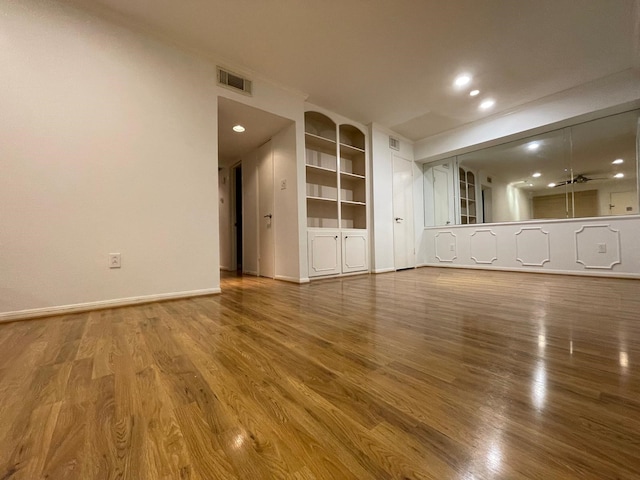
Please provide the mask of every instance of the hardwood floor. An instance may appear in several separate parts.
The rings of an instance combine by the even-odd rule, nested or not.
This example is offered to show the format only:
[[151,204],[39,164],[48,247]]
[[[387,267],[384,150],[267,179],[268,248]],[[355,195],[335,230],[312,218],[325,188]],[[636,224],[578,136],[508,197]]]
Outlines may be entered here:
[[425,268],[395,273],[321,281],[302,286],[250,277],[223,279],[223,295],[151,304],[0,325],[0,479],[204,479],[521,479],[640,479],[640,281],[446,269]]

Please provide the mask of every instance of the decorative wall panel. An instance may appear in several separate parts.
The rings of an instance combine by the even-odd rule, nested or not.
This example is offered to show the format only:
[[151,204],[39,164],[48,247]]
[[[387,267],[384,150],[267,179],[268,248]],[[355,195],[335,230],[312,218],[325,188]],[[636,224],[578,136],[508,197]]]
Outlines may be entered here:
[[435,236],[435,256],[438,261],[443,262],[453,262],[457,257],[457,242],[456,235],[449,231],[437,232]]
[[550,246],[549,233],[540,227],[523,227],[515,234],[516,240],[516,260],[524,266],[544,266],[545,263],[550,261]]
[[621,263],[620,253],[621,249],[620,240],[620,234],[619,230],[614,229],[608,224],[601,224],[597,225],[583,225],[579,230],[575,231],[575,244],[576,262],[583,265],[585,269],[611,269],[617,264]]
[[477,264],[491,264],[497,260],[497,242],[496,235],[491,229],[482,229],[480,230],[475,230],[470,237],[470,249],[471,259]]

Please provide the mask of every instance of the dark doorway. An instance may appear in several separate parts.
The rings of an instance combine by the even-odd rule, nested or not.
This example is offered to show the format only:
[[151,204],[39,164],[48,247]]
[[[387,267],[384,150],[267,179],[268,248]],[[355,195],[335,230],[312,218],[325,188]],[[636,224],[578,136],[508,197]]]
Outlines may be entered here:
[[243,249],[242,218],[242,173],[241,164],[233,168],[234,175],[235,207],[234,215],[235,219],[234,225],[236,230],[235,235],[235,241],[236,259],[237,271],[242,273]]

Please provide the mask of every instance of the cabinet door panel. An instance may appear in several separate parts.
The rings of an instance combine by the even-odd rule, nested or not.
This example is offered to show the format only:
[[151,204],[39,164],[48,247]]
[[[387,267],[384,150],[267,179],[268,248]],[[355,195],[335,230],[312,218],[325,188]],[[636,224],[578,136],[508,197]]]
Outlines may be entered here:
[[368,238],[366,232],[358,233],[351,232],[347,233],[346,232],[342,234],[342,272],[346,273],[364,271],[368,271]]
[[341,255],[339,238],[339,233],[335,231],[320,232],[310,231],[308,235],[309,278],[324,275],[339,274],[341,265]]

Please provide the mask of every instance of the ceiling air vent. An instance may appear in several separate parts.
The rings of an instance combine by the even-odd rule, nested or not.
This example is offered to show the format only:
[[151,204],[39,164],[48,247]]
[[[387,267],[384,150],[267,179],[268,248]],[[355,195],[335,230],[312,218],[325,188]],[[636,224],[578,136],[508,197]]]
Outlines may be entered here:
[[400,143],[399,139],[389,136],[389,147],[394,150],[399,151],[400,149]]
[[218,67],[217,72],[218,84],[226,87],[243,93],[251,96],[252,88],[252,82],[247,79]]

